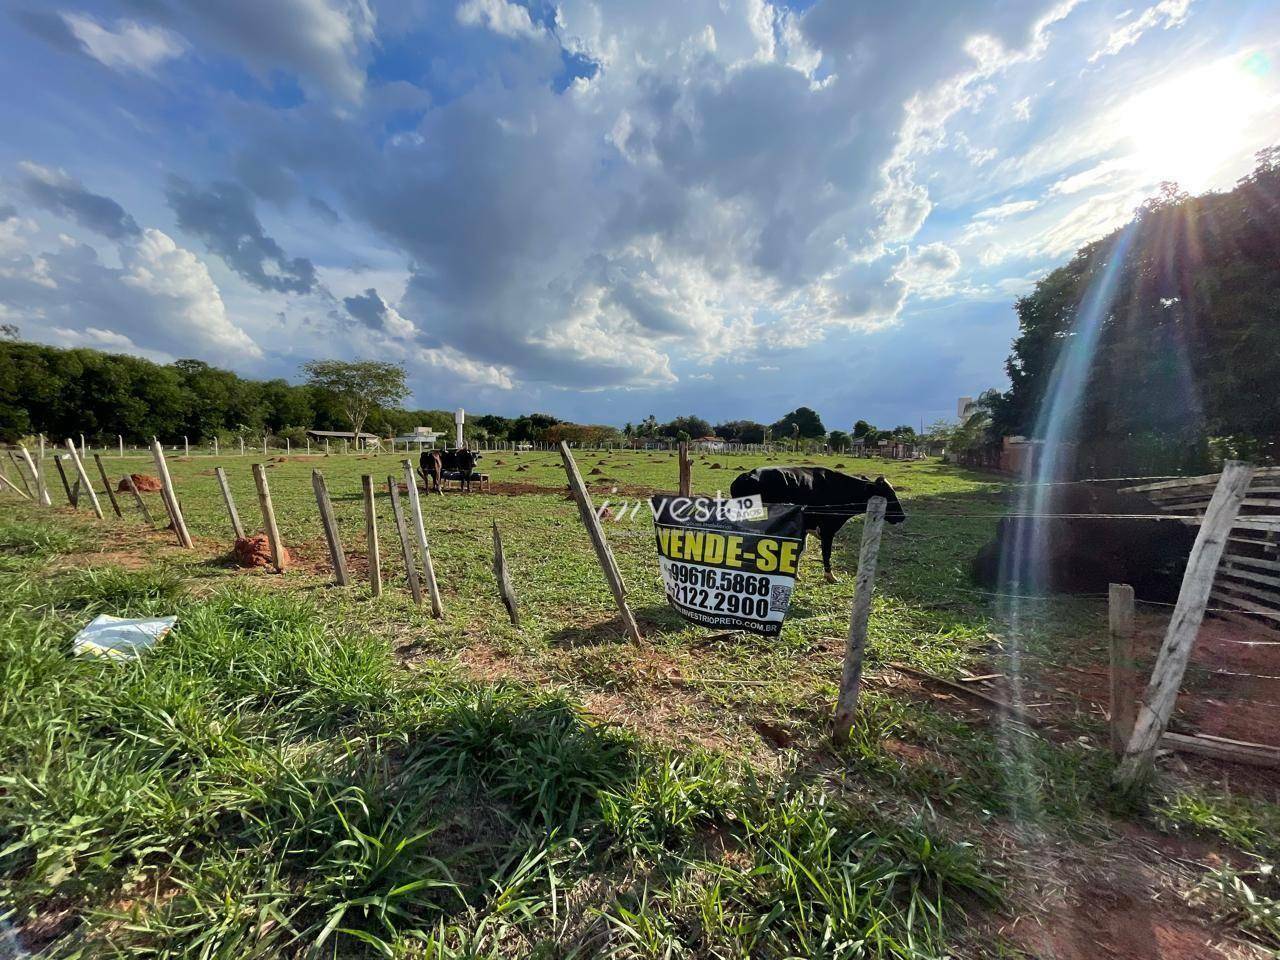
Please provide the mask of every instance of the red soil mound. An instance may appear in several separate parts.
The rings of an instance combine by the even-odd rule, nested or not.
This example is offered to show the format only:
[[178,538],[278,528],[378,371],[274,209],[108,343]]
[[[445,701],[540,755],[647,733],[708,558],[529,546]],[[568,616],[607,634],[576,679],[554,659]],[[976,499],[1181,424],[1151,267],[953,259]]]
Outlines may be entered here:
[[[156,477],[136,473],[130,475],[134,485],[139,492],[158,492],[162,490],[161,481]],[[129,487],[127,480],[122,478],[117,487],[117,492],[129,492]]]
[[[273,566],[270,545],[269,541],[265,534],[256,534],[248,537],[236,539],[233,549],[233,556],[237,565],[248,568]],[[282,547],[283,560],[287,563],[289,558],[287,549]]]

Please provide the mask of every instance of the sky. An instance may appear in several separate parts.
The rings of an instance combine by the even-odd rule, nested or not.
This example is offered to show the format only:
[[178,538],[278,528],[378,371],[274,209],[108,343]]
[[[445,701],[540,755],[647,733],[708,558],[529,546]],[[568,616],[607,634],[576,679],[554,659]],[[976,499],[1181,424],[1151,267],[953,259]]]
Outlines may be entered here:
[[164,362],[192,356],[250,377],[299,379],[301,363],[318,358],[376,358],[404,363],[414,406],[515,414],[543,410],[574,421],[613,424],[686,414],[770,422],[799,405],[815,407],[831,430],[865,419],[884,427],[954,416],[958,397],[1005,385],[1004,362],[1018,327],[1012,303],[1080,246],[1122,224],[1167,179],[1194,193],[1232,187],[1261,148],[1280,142],[1280,5],[1270,0],[921,0],[770,3],[765,0],[271,0],[0,0],[0,288],[0,322],[16,324],[23,339],[136,354]]

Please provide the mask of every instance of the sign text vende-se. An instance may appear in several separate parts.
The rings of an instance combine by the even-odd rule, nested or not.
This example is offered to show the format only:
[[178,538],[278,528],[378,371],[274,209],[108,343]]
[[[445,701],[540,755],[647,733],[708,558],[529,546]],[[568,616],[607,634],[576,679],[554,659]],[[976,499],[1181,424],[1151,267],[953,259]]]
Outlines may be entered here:
[[743,630],[771,636],[779,634],[789,604],[804,543],[803,507],[785,504],[760,505],[759,497],[744,501],[655,496],[652,500],[660,568],[669,602],[687,619],[702,626]]

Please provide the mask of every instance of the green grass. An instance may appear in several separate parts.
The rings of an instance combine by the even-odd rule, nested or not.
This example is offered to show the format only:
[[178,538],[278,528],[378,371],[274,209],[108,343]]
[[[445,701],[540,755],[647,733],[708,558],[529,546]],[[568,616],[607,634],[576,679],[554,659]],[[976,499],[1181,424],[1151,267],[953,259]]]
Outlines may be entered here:
[[[955,891],[990,898],[995,892],[968,848],[932,837],[927,829],[880,824],[873,811],[825,798],[792,778],[762,780],[723,758],[653,747],[618,729],[592,724],[563,695],[507,685],[476,685],[445,670],[411,677],[396,669],[384,643],[366,634],[333,631],[310,600],[230,586],[200,599],[174,591],[166,573],[63,574],[24,590],[32,601],[7,604],[0,641],[0,896],[18,924],[49,913],[63,917],[49,955],[266,956],[297,954],[525,955],[528,950],[650,956],[656,942],[628,921],[643,902],[645,922],[662,927],[662,950],[697,947],[732,957],[824,952],[832,956],[941,956]],[[137,663],[68,657],[69,633],[107,600],[134,614],[176,609],[180,626]],[[587,907],[575,894],[604,884],[613,890],[609,902]],[[712,836],[732,846],[732,857],[708,845]]]
[[[198,549],[184,552],[131,516],[102,523],[20,507],[0,520],[0,912],[22,927],[39,916],[53,956],[788,957],[933,957],[1018,952],[975,922],[1018,904],[1035,843],[1061,846],[1087,862],[1115,835],[1108,810],[1109,759],[1099,718],[1063,716],[1053,734],[1008,724],[874,680],[893,661],[945,676],[1004,661],[997,599],[972,588],[967,563],[991,534],[1011,492],[988,476],[939,465],[814,457],[807,460],[892,479],[912,519],[885,532],[867,650],[867,683],[850,746],[833,751],[827,733],[849,610],[861,522],[850,522],[835,543],[840,584],[823,583],[816,542],[808,544],[790,618],[780,638],[711,637],[672,614],[662,596],[648,516],[605,525],[647,640],[639,649],[625,640],[555,455],[490,453],[482,463],[497,484],[525,484],[527,492],[424,497],[425,519],[447,612],[439,621],[409,600],[384,487],[400,458],[336,457],[277,461],[268,472],[281,530],[297,561],[285,576],[235,570],[225,561],[231,535],[212,467],[225,465],[246,527],[258,526],[249,457],[169,461]],[[1181,783],[1150,820],[1165,833],[1191,829],[1250,854],[1269,852],[1276,806]],[[1040,664],[1096,665],[1105,633],[1105,605],[1091,599],[1037,598],[1023,638],[1028,684]],[[179,627],[136,664],[70,658],[70,635],[94,614],[179,614]],[[672,488],[677,468],[671,454],[581,454],[577,458],[598,502]],[[334,587],[308,476],[323,469],[356,582]],[[382,478],[378,504],[387,594],[368,596],[359,476]],[[511,628],[492,581],[490,522],[500,522],[523,619]],[[714,455],[694,462],[695,490],[712,493],[758,460]],[[122,460],[125,470],[152,473],[146,461]]]

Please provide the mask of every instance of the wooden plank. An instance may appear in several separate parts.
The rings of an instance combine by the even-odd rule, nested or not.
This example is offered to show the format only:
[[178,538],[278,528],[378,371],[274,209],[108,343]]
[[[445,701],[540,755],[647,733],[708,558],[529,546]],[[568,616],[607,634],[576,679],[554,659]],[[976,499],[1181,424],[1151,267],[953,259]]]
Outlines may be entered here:
[[[1219,580],[1215,584],[1215,589],[1228,590],[1259,601],[1265,604],[1270,604],[1274,609],[1279,599],[1275,592],[1259,589],[1255,587],[1241,583]],[[1223,576],[1220,571],[1219,576]]]
[[19,444],[19,449],[24,460],[35,481],[38,501],[45,506],[51,506],[52,502],[43,470],[39,468],[24,444]]
[[[1146,493],[1154,491],[1160,491],[1189,486],[1202,486],[1215,487],[1220,480],[1221,474],[1208,474],[1121,488],[1116,491],[1122,493]],[[1265,468],[1255,468],[1254,479],[1280,477],[1280,467],[1267,467]]]
[[1114,784],[1122,793],[1131,795],[1142,789],[1150,778],[1156,747],[1167,726],[1196,636],[1203,619],[1218,566],[1239,507],[1253,478],[1253,466],[1239,461],[1226,461],[1210,505],[1191,551],[1177,602],[1135,722],[1133,734],[1115,771]]
[[162,487],[162,497],[174,528],[175,533],[181,546],[191,549],[193,545],[171,478],[162,446],[154,437],[151,444],[151,450]]
[[1211,599],[1216,603],[1226,604],[1240,610],[1256,615],[1280,620],[1280,611],[1260,605],[1248,600],[1215,590],[1211,595]]
[[1133,587],[1127,584],[1109,584],[1110,696],[1110,722],[1112,751],[1120,757],[1131,735],[1136,715],[1136,688],[1139,682],[1136,666],[1135,635],[1135,601]]
[[1227,740],[1204,736],[1190,736],[1171,733],[1165,733],[1160,739],[1160,746],[1167,749],[1265,768],[1280,768],[1280,748],[1268,745]]
[[415,604],[421,607],[423,600],[412,545],[401,506],[397,482],[393,476],[388,476],[388,485],[391,501],[394,521],[401,544],[408,582]]
[[884,497],[872,497],[868,502],[865,517],[841,679],[833,721],[833,740],[837,743],[848,742],[857,706],[876,570],[887,502]]
[[421,504],[417,486],[418,475],[409,459],[404,459],[402,463],[409,500],[409,510],[421,556],[434,618],[443,618],[442,601],[426,534]]
[[272,556],[272,562],[277,572],[283,574],[285,570],[284,548],[274,513],[274,508],[264,465],[260,463],[255,463],[251,466],[266,531]]
[[125,474],[123,479],[132,495],[138,508],[144,519],[148,524],[154,527],[154,521],[130,474]]
[[1271,571],[1280,572],[1280,561],[1246,556],[1233,552],[1229,548],[1223,562],[1239,566]]
[[236,540],[245,539],[245,532],[229,486],[228,478],[223,467],[219,466],[214,469],[229,517],[232,526],[233,534]]
[[95,452],[93,455],[97,469],[114,512],[117,517],[121,518],[123,514],[117,499],[113,488],[101,459],[101,455]]
[[322,521],[322,525],[334,569],[335,581],[340,586],[346,586],[349,582],[346,562],[335,517],[325,481],[321,472],[313,468],[312,483]]
[[73,508],[78,507],[78,499],[73,493],[68,481],[61,456],[55,453],[53,457],[54,462],[62,483],[68,503]]
[[4,473],[0,472],[0,483],[6,488],[11,490],[23,499],[30,501],[32,498],[20,488],[10,481]]
[[689,454],[688,442],[679,442],[678,447],[679,470],[678,481],[678,492],[681,497],[691,497],[691,479],[692,465]]
[[[1229,558],[1223,561],[1218,573],[1219,577],[1226,577],[1274,587],[1280,588],[1280,577],[1266,575],[1239,565]],[[1274,593],[1273,595],[1277,602],[1280,603],[1280,593]]]
[[379,597],[382,592],[382,585],[380,549],[376,513],[375,494],[372,475],[363,475],[361,479],[364,504],[366,541],[372,597]]
[[8,456],[11,461],[25,491],[26,499],[30,500],[34,498],[34,493],[16,453],[12,450],[7,450]]
[[72,439],[67,438],[65,443],[69,452],[79,480],[87,493],[95,516],[99,519],[103,519],[104,515],[96,494],[89,479],[76,446]]
[[567,442],[560,440],[559,449],[573,495],[578,507],[582,521],[588,532],[599,563],[611,590],[625,630],[633,643],[642,644],[642,638],[635,620],[626,600],[626,588],[590,497]]
[[494,550],[494,561],[493,568],[500,595],[506,608],[513,626],[519,628],[519,618],[516,598],[505,556],[502,539],[496,520],[493,520],[492,527]]

